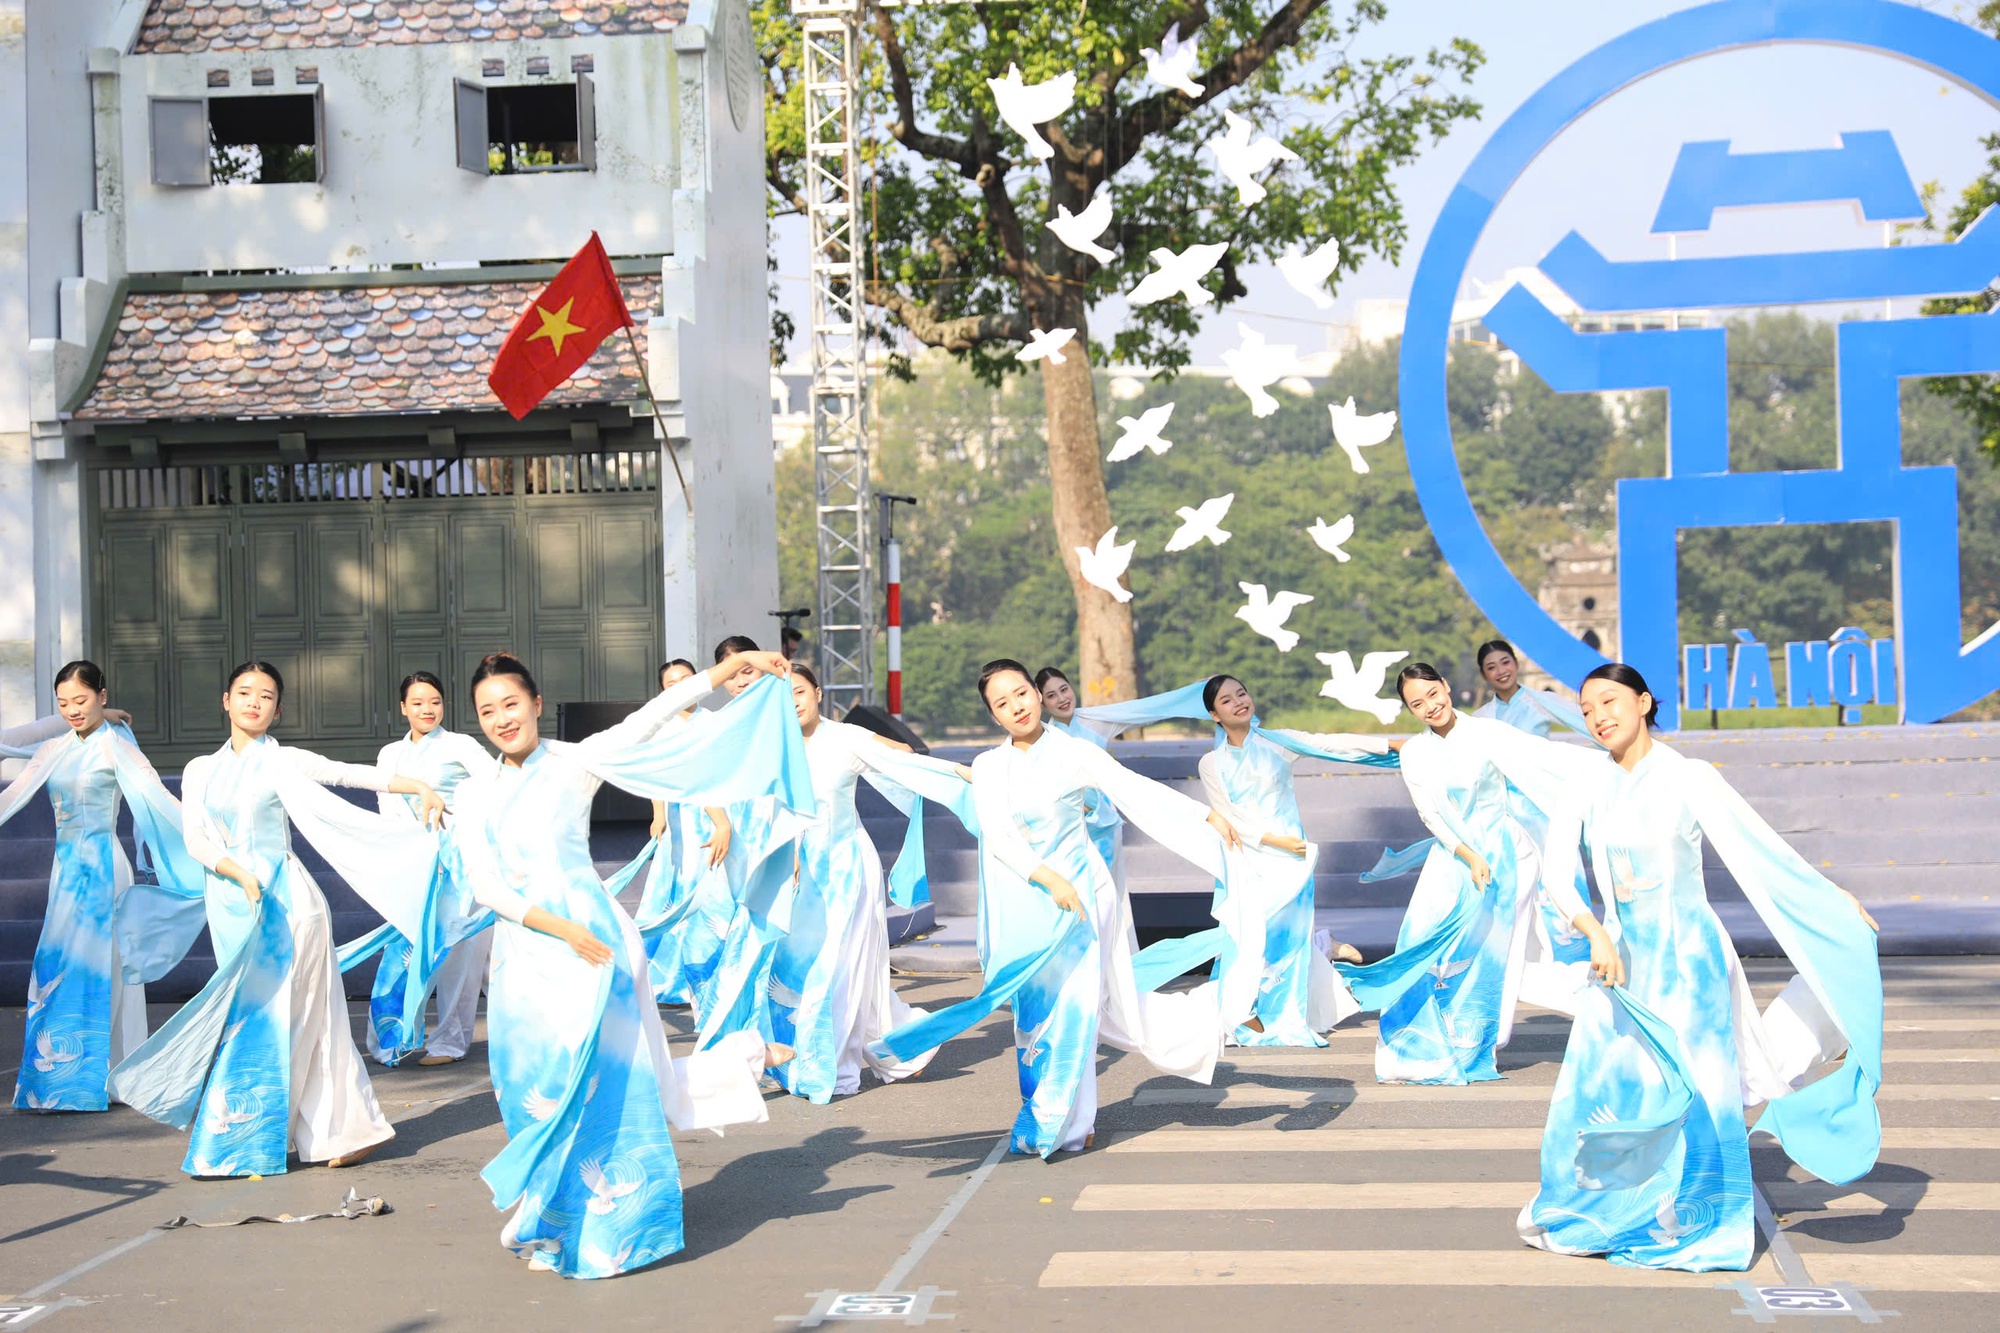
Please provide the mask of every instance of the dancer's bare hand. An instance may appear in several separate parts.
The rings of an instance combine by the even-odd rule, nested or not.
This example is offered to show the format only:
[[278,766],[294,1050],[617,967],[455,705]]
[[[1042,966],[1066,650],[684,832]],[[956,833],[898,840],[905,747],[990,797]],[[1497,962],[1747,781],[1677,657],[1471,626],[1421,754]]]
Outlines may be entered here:
[[1466,845],[1461,844],[1457,850],[1457,856],[1465,863],[1476,885],[1482,889],[1490,885],[1493,875],[1490,865],[1480,853]]
[[725,812],[719,808],[706,810],[715,830],[701,845],[708,854],[707,865],[712,868],[721,864],[726,858],[733,839],[733,827]]
[[440,829],[448,812],[445,803],[435,790],[428,785],[418,781],[419,790],[416,794],[419,815],[426,829]]
[[668,825],[667,816],[667,808],[664,802],[652,801],[653,814],[648,836],[653,839],[658,839],[666,833]]
[[1854,895],[1842,889],[1843,895],[1848,899],[1862,919],[1870,928],[1879,934],[1880,928],[1879,923]]
[[[1622,986],[1626,979],[1625,965],[1615,943],[1601,925],[1591,919],[1584,928],[1590,940],[1591,950],[1590,966],[1593,979],[1607,986]],[[1574,924],[1582,925],[1585,919],[1580,917]]]
[[118,725],[131,726],[133,719],[131,714],[125,710],[107,707],[103,711],[103,716],[106,721]]
[[260,903],[262,895],[262,889],[258,879],[247,871],[242,871],[235,877],[235,881],[243,891],[248,901],[253,904]]
[[1211,811],[1206,821],[1220,836],[1227,847],[1234,850],[1241,850],[1243,845],[1241,836],[1237,830],[1220,812]]
[[577,955],[592,966],[601,966],[610,962],[613,956],[611,949],[586,927],[579,923],[569,922],[561,936]]
[[1301,859],[1305,857],[1309,844],[1302,838],[1279,834],[1266,834],[1262,840],[1262,844]]
[[1068,879],[1045,866],[1035,877],[1049,895],[1052,902],[1060,909],[1083,915],[1084,911],[1082,900],[1075,887]]

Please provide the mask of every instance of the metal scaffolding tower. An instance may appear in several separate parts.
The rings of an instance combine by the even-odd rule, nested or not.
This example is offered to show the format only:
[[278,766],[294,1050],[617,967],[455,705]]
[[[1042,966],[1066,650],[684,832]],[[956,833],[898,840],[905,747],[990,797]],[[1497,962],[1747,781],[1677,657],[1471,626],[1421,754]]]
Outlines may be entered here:
[[869,539],[870,475],[865,416],[866,387],[863,242],[856,121],[857,27],[864,0],[793,0],[793,12],[802,22],[805,138],[805,188],[809,234],[809,327],[813,376],[810,390],[816,517],[818,651],[823,689],[833,717],[874,698],[875,595]]

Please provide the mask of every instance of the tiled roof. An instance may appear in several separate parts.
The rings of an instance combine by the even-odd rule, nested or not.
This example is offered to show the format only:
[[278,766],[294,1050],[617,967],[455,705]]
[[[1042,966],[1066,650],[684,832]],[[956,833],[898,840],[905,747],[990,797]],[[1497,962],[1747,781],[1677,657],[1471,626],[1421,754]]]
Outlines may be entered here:
[[[128,294],[99,378],[74,416],[91,421],[345,415],[501,408],[485,381],[493,359],[516,318],[544,283],[514,281],[383,288]],[[621,335],[606,340],[589,363],[548,397],[550,403],[628,402],[644,397],[629,348]],[[644,311],[658,306],[660,284],[655,276],[620,280],[644,349]]]
[[626,3],[567,3],[561,0],[403,0],[351,3],[329,0],[259,3],[254,0],[152,0],[133,51],[138,54],[490,41],[627,35],[669,31],[685,19],[686,0],[632,0]]

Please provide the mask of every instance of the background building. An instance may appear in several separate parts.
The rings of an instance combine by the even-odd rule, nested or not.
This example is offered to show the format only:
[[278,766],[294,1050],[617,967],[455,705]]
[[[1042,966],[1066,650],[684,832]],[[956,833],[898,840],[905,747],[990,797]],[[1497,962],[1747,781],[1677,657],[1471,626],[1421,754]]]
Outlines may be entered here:
[[[396,730],[395,681],[420,666],[459,681],[483,653],[508,647],[529,659],[549,701],[644,698],[663,655],[695,655],[728,631],[775,637],[777,589],[764,260],[761,70],[742,0],[515,6],[481,0],[348,6],[77,0],[0,18],[0,101],[14,125],[0,156],[0,526],[0,722],[43,712],[53,668],[79,654],[103,661],[148,750],[169,762],[216,745],[221,678],[234,660],[268,658],[288,676],[283,733],[336,753],[369,753]],[[494,354],[524,304],[595,228],[615,260],[660,403],[648,403],[630,346],[616,336],[538,411],[515,423],[484,384]],[[689,512],[664,449],[675,450],[696,501]],[[452,725],[471,725],[456,688]]]

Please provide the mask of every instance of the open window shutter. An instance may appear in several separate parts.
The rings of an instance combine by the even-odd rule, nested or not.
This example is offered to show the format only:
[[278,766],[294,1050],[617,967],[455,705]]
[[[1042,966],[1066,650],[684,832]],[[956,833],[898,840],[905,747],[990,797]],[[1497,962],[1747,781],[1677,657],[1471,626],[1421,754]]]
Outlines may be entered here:
[[457,165],[462,169],[481,176],[490,175],[487,94],[483,86],[463,80],[454,80],[457,152]]
[[315,180],[322,183],[326,180],[328,143],[325,122],[325,102],[323,85],[315,85],[312,90],[313,104]]
[[594,171],[597,163],[595,142],[594,89],[593,82],[588,74],[579,72],[576,76],[578,154],[580,162],[585,169]]
[[207,186],[211,184],[207,106],[205,98],[163,98],[150,98],[150,124],[153,184],[176,186]]

